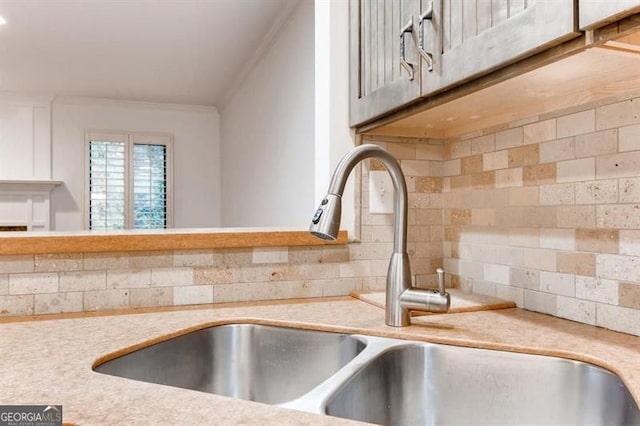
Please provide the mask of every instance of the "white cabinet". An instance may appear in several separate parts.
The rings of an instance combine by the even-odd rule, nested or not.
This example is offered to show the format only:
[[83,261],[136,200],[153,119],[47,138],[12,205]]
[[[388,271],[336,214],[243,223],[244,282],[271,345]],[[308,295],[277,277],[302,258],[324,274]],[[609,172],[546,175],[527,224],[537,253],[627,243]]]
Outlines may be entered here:
[[47,96],[32,96],[0,92],[0,179],[51,179],[51,98]]
[[585,30],[592,29],[614,21],[635,13],[640,13],[640,0],[579,0],[579,25],[580,29]]

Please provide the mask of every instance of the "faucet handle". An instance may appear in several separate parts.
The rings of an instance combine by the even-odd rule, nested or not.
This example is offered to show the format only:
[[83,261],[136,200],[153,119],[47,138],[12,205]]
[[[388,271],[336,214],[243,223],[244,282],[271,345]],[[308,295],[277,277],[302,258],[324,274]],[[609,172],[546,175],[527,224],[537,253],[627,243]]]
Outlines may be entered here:
[[438,268],[436,269],[438,284],[438,288],[440,295],[444,295],[446,294],[445,287],[444,276],[445,272],[443,268]]

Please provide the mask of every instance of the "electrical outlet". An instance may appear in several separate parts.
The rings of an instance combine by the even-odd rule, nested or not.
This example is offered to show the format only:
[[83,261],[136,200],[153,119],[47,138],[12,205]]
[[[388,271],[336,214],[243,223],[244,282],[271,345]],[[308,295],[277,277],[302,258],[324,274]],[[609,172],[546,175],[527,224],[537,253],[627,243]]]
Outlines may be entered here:
[[369,212],[372,214],[388,214],[393,213],[394,192],[393,185],[390,175],[387,171],[369,171]]

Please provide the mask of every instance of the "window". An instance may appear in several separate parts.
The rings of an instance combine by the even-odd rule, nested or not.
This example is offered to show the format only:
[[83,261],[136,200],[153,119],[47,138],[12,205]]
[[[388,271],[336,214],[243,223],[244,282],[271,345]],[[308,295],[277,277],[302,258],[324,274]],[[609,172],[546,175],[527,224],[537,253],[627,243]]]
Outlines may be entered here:
[[122,133],[88,132],[87,137],[87,227],[92,230],[143,229],[152,229],[171,227],[170,190],[171,166],[171,137],[167,135],[148,135],[136,133]]

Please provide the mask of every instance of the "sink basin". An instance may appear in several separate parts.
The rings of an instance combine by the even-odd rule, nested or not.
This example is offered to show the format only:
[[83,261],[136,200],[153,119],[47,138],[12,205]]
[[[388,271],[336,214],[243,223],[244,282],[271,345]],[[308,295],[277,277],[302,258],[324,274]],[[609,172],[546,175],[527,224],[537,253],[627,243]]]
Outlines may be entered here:
[[632,396],[618,377],[603,369],[589,364],[551,357],[429,344],[406,345],[384,350],[343,383],[328,399],[325,411],[329,415],[387,425],[506,424],[538,424],[640,425],[640,412]]
[[310,412],[387,425],[524,425],[640,425],[640,409],[623,382],[611,372],[591,364],[552,357],[424,343],[361,335],[353,335],[252,324],[235,324],[210,327],[154,344],[95,366],[97,372],[148,382],[207,392]]
[[94,368],[98,372],[142,381],[213,393],[248,400],[272,404],[277,404],[298,398],[334,374],[365,348],[363,340],[343,334],[250,324],[233,324],[207,328],[164,341],[108,361]]

